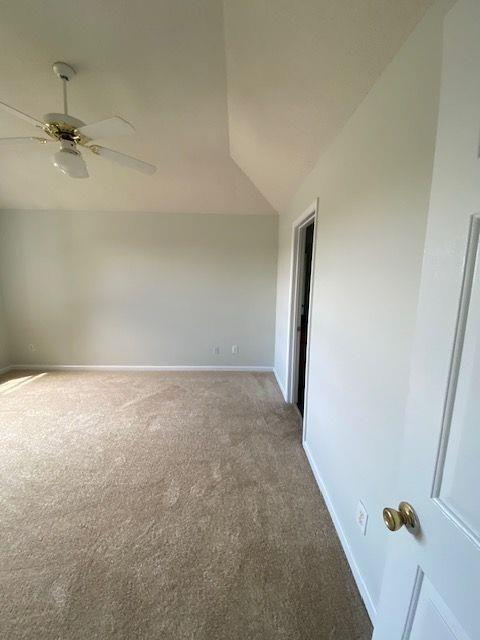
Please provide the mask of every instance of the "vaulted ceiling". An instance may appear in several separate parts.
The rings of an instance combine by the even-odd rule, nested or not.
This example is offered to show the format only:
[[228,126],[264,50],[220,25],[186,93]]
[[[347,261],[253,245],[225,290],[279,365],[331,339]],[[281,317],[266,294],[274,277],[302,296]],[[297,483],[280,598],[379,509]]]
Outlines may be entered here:
[[[158,165],[158,172],[152,176],[140,175],[90,154],[86,156],[91,177],[87,180],[74,180],[59,174],[51,164],[52,145],[0,146],[0,208],[138,211],[265,214],[282,209],[324,148],[340,130],[433,0],[223,0],[101,0],[0,0],[0,100],[37,117],[61,109],[61,85],[50,69],[55,60],[63,60],[75,66],[77,74],[69,86],[70,113],[88,123],[118,114],[134,124],[137,135],[101,141],[106,145]],[[28,124],[2,112],[0,116],[0,137],[36,135]]]

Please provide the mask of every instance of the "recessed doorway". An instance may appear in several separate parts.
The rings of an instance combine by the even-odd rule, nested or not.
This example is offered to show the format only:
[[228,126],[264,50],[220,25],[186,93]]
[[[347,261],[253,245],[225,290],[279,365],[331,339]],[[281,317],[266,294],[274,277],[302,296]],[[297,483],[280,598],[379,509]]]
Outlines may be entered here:
[[303,261],[302,270],[302,278],[300,292],[300,308],[298,322],[296,328],[298,335],[298,366],[296,404],[302,416],[304,415],[306,370],[307,358],[309,314],[309,309],[311,285],[311,270],[313,251],[314,227],[315,223],[313,219],[302,231],[304,235],[303,243],[303,253],[300,259]]
[[308,373],[310,324],[313,283],[317,202],[315,202],[293,224],[293,253],[290,320],[290,335],[288,397],[289,402],[296,405],[305,426],[308,396]]

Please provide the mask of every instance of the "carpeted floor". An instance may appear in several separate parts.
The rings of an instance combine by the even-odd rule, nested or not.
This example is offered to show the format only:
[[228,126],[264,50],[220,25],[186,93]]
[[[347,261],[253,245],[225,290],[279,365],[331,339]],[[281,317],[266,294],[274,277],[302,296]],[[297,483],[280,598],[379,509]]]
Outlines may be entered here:
[[293,409],[284,404],[271,374],[235,373],[17,373],[0,379],[0,636],[6,640],[134,639],[149,640],[368,640],[372,629],[324,504],[302,450],[298,420]]

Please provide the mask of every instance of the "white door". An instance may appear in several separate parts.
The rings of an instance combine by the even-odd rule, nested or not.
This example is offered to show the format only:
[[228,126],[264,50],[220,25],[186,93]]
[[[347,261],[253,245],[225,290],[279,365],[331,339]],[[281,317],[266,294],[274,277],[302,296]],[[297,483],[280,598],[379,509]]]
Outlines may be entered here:
[[373,640],[480,640],[480,239],[480,0],[459,0],[445,19],[443,68],[439,123],[432,190],[406,420],[406,434],[397,494],[392,497],[392,508],[402,501],[408,501],[416,511],[420,525],[420,532],[415,536],[404,527],[395,532],[385,532],[389,537],[389,552]]

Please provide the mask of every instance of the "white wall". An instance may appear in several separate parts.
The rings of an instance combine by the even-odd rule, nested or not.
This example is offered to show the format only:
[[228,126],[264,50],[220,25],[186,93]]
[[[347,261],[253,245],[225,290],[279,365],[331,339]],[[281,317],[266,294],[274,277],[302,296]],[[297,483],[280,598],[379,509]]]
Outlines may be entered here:
[[[277,228],[277,216],[246,216],[36,211],[5,211],[0,214],[0,266],[9,332],[12,364],[115,365],[214,365],[269,366],[273,365]],[[232,344],[239,345],[239,355],[231,355]],[[213,355],[212,347],[220,346],[221,355]]]
[[[440,80],[442,18],[450,2],[441,0],[428,12],[341,133],[297,191],[287,211],[280,216],[275,367],[281,382],[286,383],[286,358],[292,222],[318,195],[319,207],[311,333],[311,361],[306,446],[332,504],[349,549],[364,584],[373,613],[379,596],[388,533],[382,522],[382,508],[409,497],[394,495],[397,456],[402,438],[409,367],[431,181]],[[370,517],[365,539],[354,521],[358,499],[364,501]]]
[[5,309],[3,299],[3,295],[0,286],[0,371],[4,368],[9,365],[9,354],[7,334],[6,317]]

